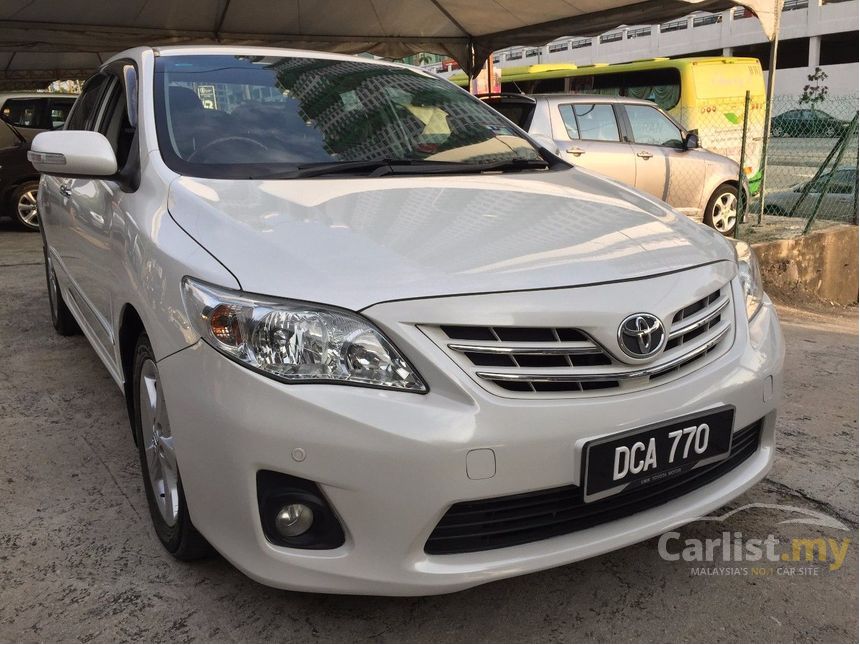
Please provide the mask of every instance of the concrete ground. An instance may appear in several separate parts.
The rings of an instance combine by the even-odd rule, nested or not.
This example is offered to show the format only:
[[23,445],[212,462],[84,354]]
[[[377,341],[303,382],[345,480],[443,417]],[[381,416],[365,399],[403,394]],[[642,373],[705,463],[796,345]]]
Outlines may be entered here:
[[858,641],[858,568],[857,537],[858,482],[857,369],[857,310],[814,314],[785,308],[782,314],[787,343],[786,400],[779,423],[779,452],[772,474],[730,507],[756,503],[788,505],[823,514],[845,529],[782,523],[792,514],[780,509],[752,508],[740,511],[724,523],[700,522],[680,529],[684,538],[715,538],[723,531],[741,531],[745,538],[829,537],[850,540],[847,557],[839,570],[815,562],[815,574],[781,575],[773,569],[762,575],[693,575],[690,564],[660,559],[656,539],[586,561],[445,596],[408,599],[301,594],[265,588],[246,578],[220,557],[192,564],[175,563],[160,547],[150,526],[137,460],[120,394],[83,337],[61,338],[50,327],[39,236],[16,231],[4,221],[0,230],[0,432],[0,641],[418,641],[727,641]]

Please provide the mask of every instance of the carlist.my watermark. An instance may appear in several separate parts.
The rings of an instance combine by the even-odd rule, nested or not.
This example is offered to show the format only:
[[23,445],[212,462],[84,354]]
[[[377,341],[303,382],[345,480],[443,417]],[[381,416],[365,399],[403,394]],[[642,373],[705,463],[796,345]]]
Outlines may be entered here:
[[791,518],[780,521],[779,525],[792,524],[814,526],[835,531],[832,535],[803,536],[781,539],[770,533],[765,536],[749,536],[738,530],[725,530],[713,538],[683,537],[679,530],[662,533],[658,541],[658,553],[665,561],[689,563],[691,575],[705,576],[724,575],[733,576],[762,575],[815,576],[840,570],[844,565],[852,540],[844,534],[851,529],[841,521],[818,511],[791,506],[761,503],[753,503],[742,506],[723,515],[702,517],[698,521],[725,522],[737,513],[751,509],[766,509],[793,514]]

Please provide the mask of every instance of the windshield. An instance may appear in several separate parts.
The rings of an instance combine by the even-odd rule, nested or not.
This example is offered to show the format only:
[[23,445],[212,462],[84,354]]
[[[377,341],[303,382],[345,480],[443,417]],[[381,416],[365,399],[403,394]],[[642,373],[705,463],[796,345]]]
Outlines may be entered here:
[[449,82],[404,68],[357,60],[334,60],[321,58],[214,55],[160,56],[156,62],[155,91],[158,138],[162,156],[170,168],[185,175],[218,178],[256,178],[286,176],[304,167],[340,165],[368,175],[372,169],[353,162],[379,161],[431,166],[469,164],[473,170],[483,165],[499,167],[506,162],[543,161],[536,148],[497,113]]

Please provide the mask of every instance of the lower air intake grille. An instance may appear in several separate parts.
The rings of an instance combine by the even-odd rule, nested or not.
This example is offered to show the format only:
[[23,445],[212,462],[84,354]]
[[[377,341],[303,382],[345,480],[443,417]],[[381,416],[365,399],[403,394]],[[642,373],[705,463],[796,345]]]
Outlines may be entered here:
[[583,502],[579,487],[573,485],[521,494],[454,504],[442,518],[425,544],[425,552],[429,554],[450,554],[474,552],[519,545],[570,533],[624,517],[661,505],[707,484],[730,472],[755,453],[759,445],[762,424],[761,420],[734,433],[730,456],[723,461],[688,472],[669,480],[639,487],[632,491],[587,504]]

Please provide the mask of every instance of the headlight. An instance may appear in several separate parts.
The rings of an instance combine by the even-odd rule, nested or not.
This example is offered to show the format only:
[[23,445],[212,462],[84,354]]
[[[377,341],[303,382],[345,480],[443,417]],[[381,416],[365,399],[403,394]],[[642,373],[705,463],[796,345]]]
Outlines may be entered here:
[[189,317],[202,337],[217,350],[245,365],[280,380],[291,383],[328,382],[387,388],[423,393],[428,389],[418,374],[375,326],[357,314],[343,310],[294,301],[254,297],[234,291],[216,287],[185,277],[182,286],[183,299]]
[[761,307],[764,294],[763,286],[758,263],[755,254],[750,245],[745,242],[737,240],[732,240],[735,250],[740,281],[744,295],[748,319],[752,319]]

